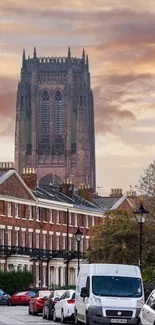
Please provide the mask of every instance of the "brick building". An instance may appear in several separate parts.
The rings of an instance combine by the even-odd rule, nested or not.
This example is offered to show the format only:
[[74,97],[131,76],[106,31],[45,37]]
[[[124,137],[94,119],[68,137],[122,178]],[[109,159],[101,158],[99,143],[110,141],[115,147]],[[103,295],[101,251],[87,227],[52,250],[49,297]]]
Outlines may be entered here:
[[90,227],[103,221],[103,210],[92,203],[93,197],[93,190],[89,188],[80,188],[79,193],[75,193],[73,185],[69,183],[62,183],[60,187],[56,187],[50,184],[41,187],[37,187],[37,177],[33,170],[26,170],[22,177],[13,169],[9,170],[5,168],[1,168],[0,173],[0,266],[1,270],[16,270],[25,268],[32,271],[34,276],[33,286],[50,287],[54,284],[58,285],[71,284],[75,284],[77,275],[77,246],[74,237],[78,225],[83,233],[83,237],[81,243],[81,254],[85,253],[89,245],[89,238],[91,235]]
[[38,58],[35,48],[34,53],[32,58],[26,58],[24,50],[21,72],[21,78],[18,87],[17,95],[16,118],[15,149],[15,167],[20,176],[25,168],[34,168],[37,172],[37,177],[41,184],[52,182],[59,184],[67,178],[71,179],[77,189],[81,183],[89,184],[95,190],[96,183],[95,178],[95,149],[94,126],[94,111],[93,94],[91,87],[88,57],[83,50],[82,58],[73,58],[69,47],[67,57],[57,58],[58,57]]

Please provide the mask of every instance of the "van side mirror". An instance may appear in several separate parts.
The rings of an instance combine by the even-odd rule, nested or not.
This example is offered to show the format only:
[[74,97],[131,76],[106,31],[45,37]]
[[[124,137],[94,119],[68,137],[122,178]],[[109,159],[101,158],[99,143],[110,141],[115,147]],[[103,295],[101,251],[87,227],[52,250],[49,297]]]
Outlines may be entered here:
[[80,296],[83,298],[89,297],[88,296],[88,291],[86,287],[82,287],[84,288],[81,288]]

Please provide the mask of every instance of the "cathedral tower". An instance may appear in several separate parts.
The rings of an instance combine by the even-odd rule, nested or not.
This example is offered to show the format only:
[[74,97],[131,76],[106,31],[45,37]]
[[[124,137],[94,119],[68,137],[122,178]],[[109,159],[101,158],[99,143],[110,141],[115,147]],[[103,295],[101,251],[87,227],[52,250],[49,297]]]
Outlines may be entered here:
[[15,151],[15,168],[21,175],[24,168],[36,168],[38,181],[42,183],[59,183],[67,179],[71,179],[77,189],[81,183],[88,184],[95,190],[95,149],[94,126],[94,111],[93,94],[91,89],[88,56],[85,56],[85,52],[83,49],[82,58],[73,58],[69,47],[67,57],[37,57],[36,47],[34,50],[33,57],[26,58],[25,49],[23,55],[20,81],[18,85],[17,97],[16,114]]

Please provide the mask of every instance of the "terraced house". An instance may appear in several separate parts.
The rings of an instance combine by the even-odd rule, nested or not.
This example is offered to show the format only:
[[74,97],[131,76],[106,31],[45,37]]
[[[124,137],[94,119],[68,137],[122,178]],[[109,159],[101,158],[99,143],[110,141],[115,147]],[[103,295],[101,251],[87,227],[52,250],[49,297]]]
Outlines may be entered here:
[[80,188],[76,194],[73,185],[69,182],[63,183],[59,186],[52,183],[43,183],[37,187],[37,177],[35,171],[30,169],[26,169],[21,177],[10,165],[1,164],[0,169],[0,266],[1,270],[12,270],[27,269],[33,272],[34,277],[34,281],[33,285],[37,287],[50,287],[54,284],[59,285],[70,284],[72,285],[76,283],[77,271],[77,247],[74,235],[79,225],[83,235],[81,246],[81,259],[89,246],[89,239],[91,235],[91,227],[103,221],[103,212],[102,208],[96,206],[93,202],[93,190],[90,188]]

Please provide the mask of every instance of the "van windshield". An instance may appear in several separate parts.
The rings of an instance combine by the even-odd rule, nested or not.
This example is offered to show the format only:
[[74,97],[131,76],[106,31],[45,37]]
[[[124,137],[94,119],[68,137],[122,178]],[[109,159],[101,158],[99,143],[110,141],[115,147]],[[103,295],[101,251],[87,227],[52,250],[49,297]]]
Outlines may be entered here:
[[93,294],[99,296],[128,297],[133,297],[137,298],[142,296],[142,286],[141,279],[139,278],[126,277],[110,276],[93,276],[92,279],[92,290]]

